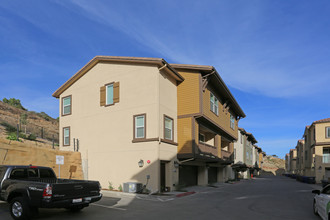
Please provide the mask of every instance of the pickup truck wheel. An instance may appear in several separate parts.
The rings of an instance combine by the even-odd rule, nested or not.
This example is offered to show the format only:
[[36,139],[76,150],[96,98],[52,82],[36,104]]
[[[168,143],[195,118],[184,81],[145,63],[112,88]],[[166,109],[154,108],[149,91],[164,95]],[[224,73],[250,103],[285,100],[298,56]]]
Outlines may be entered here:
[[13,198],[10,203],[10,213],[13,218],[13,219],[18,220],[25,220],[29,219],[29,212],[30,212],[28,204],[25,201],[22,197],[15,197],[17,198]]

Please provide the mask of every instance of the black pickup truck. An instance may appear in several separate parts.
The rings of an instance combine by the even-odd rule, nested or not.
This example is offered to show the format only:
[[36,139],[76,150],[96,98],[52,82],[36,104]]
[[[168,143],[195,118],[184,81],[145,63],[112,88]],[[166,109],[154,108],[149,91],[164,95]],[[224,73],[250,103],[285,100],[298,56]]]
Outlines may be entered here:
[[0,166],[0,200],[7,201],[10,205],[10,214],[15,219],[29,219],[34,214],[38,212],[38,208],[66,208],[74,211],[78,211],[86,207],[91,203],[98,201],[102,198],[102,194],[100,193],[101,187],[98,181],[77,180],[67,179],[58,179],[52,169],[47,167],[31,166]]

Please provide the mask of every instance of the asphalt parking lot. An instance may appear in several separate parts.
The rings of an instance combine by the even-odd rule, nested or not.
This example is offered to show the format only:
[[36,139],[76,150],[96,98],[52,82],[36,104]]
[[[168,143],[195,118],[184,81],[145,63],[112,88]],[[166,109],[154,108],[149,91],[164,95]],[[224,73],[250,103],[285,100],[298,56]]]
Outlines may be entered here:
[[[187,194],[177,193],[159,196],[155,195],[140,195],[111,192],[104,192],[104,196],[101,201],[93,204],[78,213],[73,213],[64,209],[40,209],[39,215],[34,218],[39,220],[64,219],[74,219],[85,220],[96,219],[100,220],[105,219],[199,219],[243,219],[248,220],[265,219],[269,220],[292,219],[320,219],[313,214],[312,206],[313,196],[311,190],[320,187],[315,185],[310,185],[298,182],[292,179],[284,177],[269,177],[267,178],[257,178],[253,180],[240,181],[233,184],[219,184],[214,187],[195,187],[187,188],[187,190],[194,193]],[[7,220],[11,219],[8,209],[9,205],[5,203],[0,203],[0,220]]]

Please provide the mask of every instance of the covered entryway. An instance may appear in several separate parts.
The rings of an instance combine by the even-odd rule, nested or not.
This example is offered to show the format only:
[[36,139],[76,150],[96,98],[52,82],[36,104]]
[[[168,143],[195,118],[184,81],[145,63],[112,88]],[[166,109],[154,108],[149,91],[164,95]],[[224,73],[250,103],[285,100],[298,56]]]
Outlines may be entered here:
[[217,167],[209,167],[208,172],[208,182],[209,184],[214,183],[218,182],[217,181],[217,174],[218,172]]
[[193,186],[198,184],[198,167],[196,166],[191,166],[183,165],[179,167],[179,185],[184,186]]

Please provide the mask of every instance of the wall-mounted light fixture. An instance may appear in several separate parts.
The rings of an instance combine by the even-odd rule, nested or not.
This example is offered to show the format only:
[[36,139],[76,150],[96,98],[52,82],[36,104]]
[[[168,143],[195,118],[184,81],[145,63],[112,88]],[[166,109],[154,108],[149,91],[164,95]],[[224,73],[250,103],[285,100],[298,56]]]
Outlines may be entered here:
[[145,166],[144,165],[144,162],[141,158],[139,162],[138,161],[138,166],[141,167]]
[[177,168],[179,168],[179,164],[178,161],[175,160],[173,163],[174,163],[174,167]]

